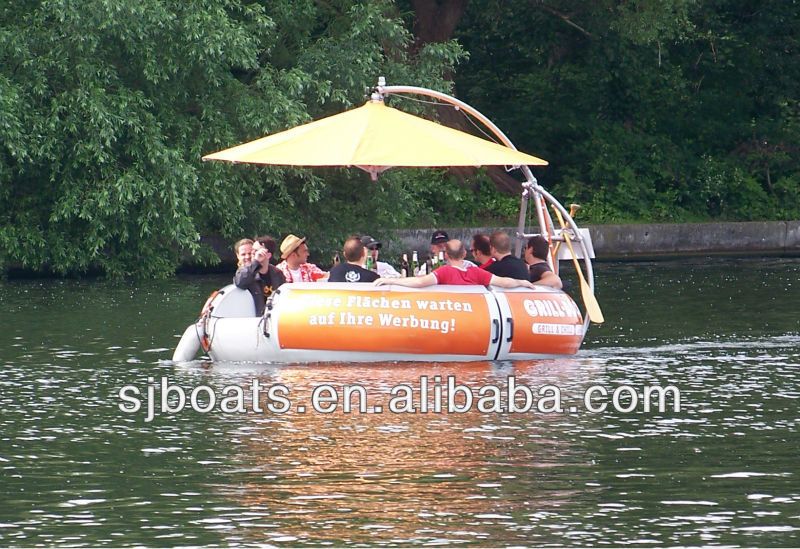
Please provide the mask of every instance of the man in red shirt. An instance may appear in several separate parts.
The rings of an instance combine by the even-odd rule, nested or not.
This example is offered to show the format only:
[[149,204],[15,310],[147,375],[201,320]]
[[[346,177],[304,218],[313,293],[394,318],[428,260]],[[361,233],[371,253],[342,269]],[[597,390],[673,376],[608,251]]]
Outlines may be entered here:
[[445,254],[447,265],[440,267],[431,273],[420,277],[396,278],[380,278],[373,283],[377,285],[398,285],[407,287],[418,288],[441,284],[464,285],[492,285],[505,288],[524,287],[533,289],[534,285],[528,281],[496,276],[483,269],[466,267],[464,260],[466,256],[466,251],[461,241],[457,240],[449,240],[446,244]]

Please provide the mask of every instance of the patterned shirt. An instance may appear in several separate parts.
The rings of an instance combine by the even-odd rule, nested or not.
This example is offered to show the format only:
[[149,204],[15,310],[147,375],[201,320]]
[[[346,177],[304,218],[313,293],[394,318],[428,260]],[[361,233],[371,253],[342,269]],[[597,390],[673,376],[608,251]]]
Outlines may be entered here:
[[283,261],[275,267],[283,273],[287,283],[300,282],[314,282],[326,276],[327,273],[314,264],[308,263],[301,264],[298,268],[300,275],[298,279],[294,278],[290,269],[286,261]]

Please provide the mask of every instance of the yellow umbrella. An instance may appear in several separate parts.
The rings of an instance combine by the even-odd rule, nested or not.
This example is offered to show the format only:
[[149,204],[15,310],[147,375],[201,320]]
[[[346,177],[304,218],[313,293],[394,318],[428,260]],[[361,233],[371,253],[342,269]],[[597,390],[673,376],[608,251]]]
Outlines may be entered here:
[[522,165],[547,165],[546,161],[510,148],[386,106],[383,102],[373,100],[360,107],[318,120],[215,153],[204,156],[203,160],[221,160],[238,163],[305,166],[356,166],[370,173],[374,180],[380,172],[392,167],[433,167],[499,165],[515,166]]

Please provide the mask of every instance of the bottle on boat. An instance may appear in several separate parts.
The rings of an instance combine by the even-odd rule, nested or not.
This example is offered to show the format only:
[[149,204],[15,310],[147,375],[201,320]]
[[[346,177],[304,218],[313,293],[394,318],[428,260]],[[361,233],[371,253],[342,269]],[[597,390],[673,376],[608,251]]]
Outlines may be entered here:
[[409,275],[409,266],[408,257],[407,253],[403,253],[400,267],[401,277],[408,277]]
[[419,266],[418,255],[416,250],[415,249],[412,253],[412,260],[411,265],[410,276],[416,276],[418,273]]

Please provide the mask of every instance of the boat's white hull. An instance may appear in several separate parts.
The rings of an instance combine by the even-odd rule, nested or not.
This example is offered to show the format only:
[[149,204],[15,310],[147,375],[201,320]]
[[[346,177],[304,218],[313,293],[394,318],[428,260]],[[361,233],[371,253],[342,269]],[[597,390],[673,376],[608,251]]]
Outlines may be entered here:
[[255,317],[250,294],[233,286],[225,287],[210,301],[207,314],[186,330],[172,359],[178,362],[192,360],[201,345],[214,361],[260,362],[301,362],[466,361],[531,358],[576,353],[583,339],[584,325],[580,312],[570,297],[562,291],[544,287],[533,290],[503,290],[478,286],[436,286],[423,289],[335,283],[285,284],[268,306],[264,317]]

